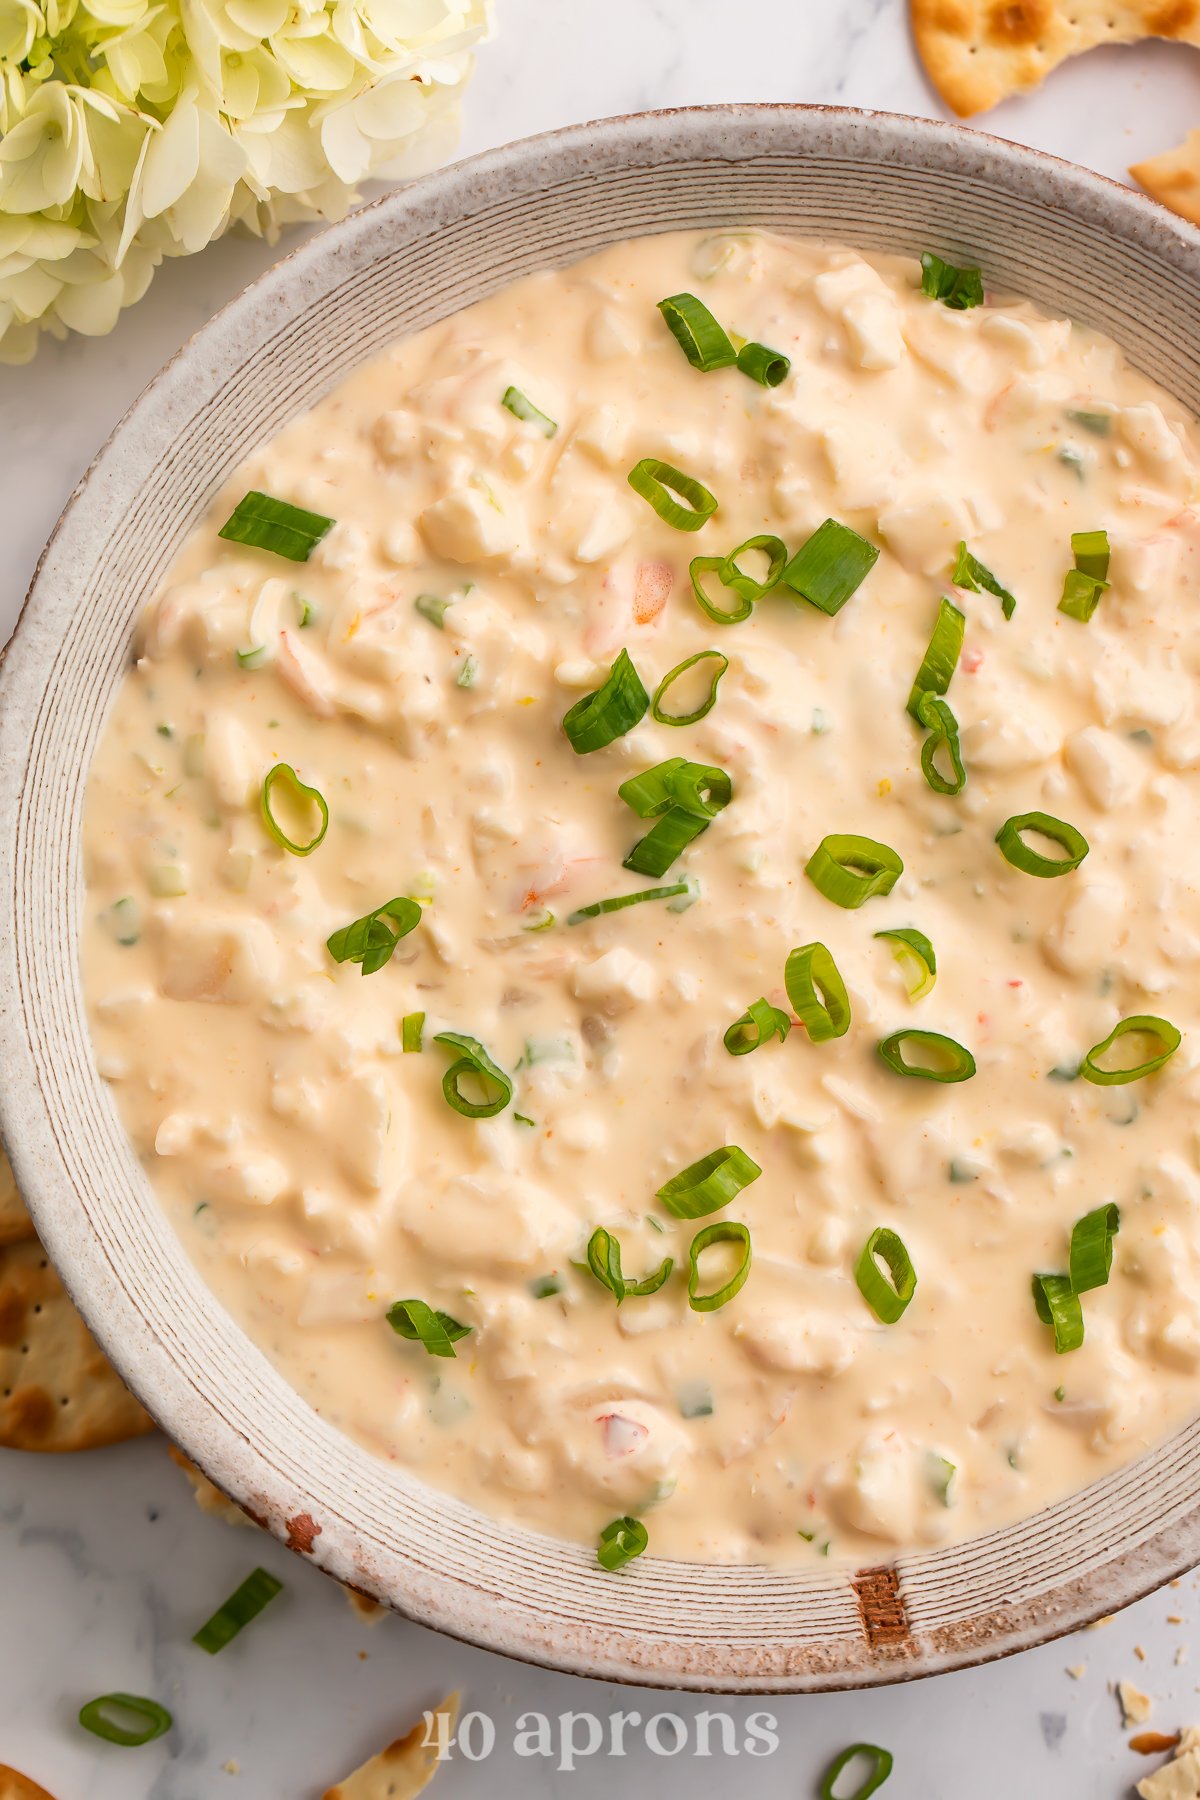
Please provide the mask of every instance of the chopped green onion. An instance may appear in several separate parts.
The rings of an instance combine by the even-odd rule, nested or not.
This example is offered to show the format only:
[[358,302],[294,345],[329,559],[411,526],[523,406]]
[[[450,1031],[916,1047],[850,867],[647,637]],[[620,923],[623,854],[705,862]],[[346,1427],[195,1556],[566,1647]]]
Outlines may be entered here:
[[747,343],[738,351],[736,360],[739,371],[764,387],[775,388],[785,380],[790,370],[790,360],[787,356],[760,343],[751,341]]
[[660,878],[688,845],[704,832],[733,795],[729,775],[717,768],[673,758],[619,785],[618,794],[640,817],[657,819],[651,831],[636,843],[622,865],[630,871]]
[[600,688],[578,700],[563,717],[562,726],[576,754],[584,754],[606,747],[639,723],[649,706],[649,697],[626,650],[622,649],[612,665],[608,676]]
[[518,1124],[530,1128],[536,1128],[536,1122],[533,1118],[518,1112],[514,1111],[513,1116],[513,1121]]
[[[868,1743],[854,1743],[840,1753],[827,1770],[820,1787],[819,1800],[867,1800],[889,1779],[895,1760],[889,1751]],[[854,1792],[843,1796],[834,1793],[839,1778],[846,1768],[858,1757],[873,1758],[873,1765]]]
[[830,616],[835,615],[859,587],[878,559],[879,550],[847,526],[831,518],[825,520],[792,557],[782,572],[782,581],[813,606]]
[[790,1003],[807,1031],[812,1042],[817,1043],[844,1036],[851,1022],[851,1009],[845,984],[829,951],[821,942],[815,942],[794,949],[789,953],[785,967],[785,985]]
[[552,1274],[547,1276],[534,1278],[527,1285],[532,1298],[541,1299],[556,1296],[564,1290],[564,1282],[560,1276]]
[[[922,744],[920,756],[922,771],[930,788],[943,795],[954,796],[961,792],[966,783],[967,776],[961,753],[957,719],[947,702],[935,693],[924,693],[919,699],[917,713],[919,722],[928,729],[930,734]],[[948,754],[952,772],[946,776],[937,766],[937,758],[943,750]]]
[[534,424],[546,439],[552,438],[558,430],[558,424],[540,410],[517,388],[509,385],[502,397],[500,404],[521,421]]
[[639,1282],[630,1282],[623,1277],[621,1247],[616,1236],[603,1227],[597,1227],[590,1237],[587,1248],[588,1267],[597,1280],[615,1296],[618,1306],[626,1296],[645,1296],[655,1293],[664,1285],[674,1267],[672,1257],[665,1258],[659,1268]]
[[[752,1262],[752,1249],[749,1228],[743,1224],[729,1221],[719,1221],[702,1228],[693,1239],[689,1249],[689,1270],[688,1287],[689,1305],[694,1311],[707,1312],[719,1310],[737,1295],[747,1280]],[[743,1254],[734,1275],[719,1288],[707,1294],[699,1293],[700,1273],[699,1262],[704,1251],[715,1244],[727,1242],[739,1245]]]
[[[658,723],[675,727],[692,725],[708,715],[716,701],[719,682],[729,667],[729,659],[717,650],[707,649],[698,652],[676,665],[660,682],[651,700],[651,716]],[[664,710],[664,701],[671,686],[688,671],[700,663],[712,660],[718,665],[711,673],[709,690],[698,707],[683,713],[671,713]]]
[[193,1637],[192,1642],[210,1654],[216,1655],[253,1620],[282,1589],[284,1583],[259,1566],[246,1579]]
[[238,504],[218,534],[220,538],[271,552],[296,562],[305,562],[336,522],[332,519],[300,508],[252,489]]
[[725,569],[727,559],[719,556],[695,557],[689,562],[689,573],[695,598],[698,604],[709,619],[716,623],[727,624],[742,622],[752,615],[754,601],[739,593],[736,606],[729,608],[721,608],[705,594],[701,576]]
[[[106,1741],[122,1747],[138,1747],[159,1738],[171,1728],[173,1719],[169,1711],[155,1701],[145,1697],[116,1692],[97,1697],[83,1706],[78,1715],[79,1723],[92,1734]],[[141,1722],[137,1725],[128,1722],[132,1719]]]
[[1068,409],[1066,417],[1094,436],[1105,437],[1110,434],[1112,418],[1110,413],[1080,409]]
[[919,719],[919,703],[924,694],[944,695],[948,689],[961,653],[965,628],[965,615],[946,598],[942,596],[934,629],[913,684],[906,708],[915,721]]
[[1069,1276],[1058,1274],[1034,1274],[1031,1283],[1032,1293],[1039,1320],[1053,1327],[1056,1354],[1062,1354],[1078,1348],[1084,1342],[1084,1319],[1079,1299],[1072,1289]]
[[957,1469],[956,1465],[937,1453],[930,1451],[928,1455],[928,1471],[931,1486],[935,1495],[946,1508],[952,1506],[951,1489]]
[[[871,1233],[855,1265],[855,1279],[862,1295],[882,1323],[893,1324],[899,1320],[911,1302],[917,1286],[917,1277],[906,1247],[898,1234],[889,1228],[879,1227]],[[886,1277],[878,1264],[881,1259],[888,1271]]]
[[416,611],[439,630],[443,630],[445,614],[452,603],[448,600],[432,594],[422,593],[417,596],[413,603]]
[[823,839],[805,866],[805,873],[825,898],[846,909],[858,909],[872,896],[889,894],[903,870],[903,861],[893,849],[877,841],[857,834],[830,834]]
[[712,1391],[707,1382],[697,1379],[682,1383],[678,1391],[678,1403],[681,1416],[686,1419],[710,1417],[714,1414],[714,1404]]
[[141,933],[140,914],[137,902],[132,896],[123,896],[111,904],[99,917],[120,947],[132,947],[139,942]]
[[[772,534],[758,534],[742,542],[722,560],[720,576],[722,584],[730,588],[743,599],[755,603],[779,584],[788,561],[787,547],[781,538]],[[744,555],[753,552],[763,553],[768,559],[768,572],[760,581],[743,572],[738,559]]]
[[758,1179],[762,1172],[761,1167],[738,1146],[727,1146],[706,1155],[671,1178],[657,1190],[657,1197],[667,1211],[677,1218],[692,1219],[707,1215],[727,1205],[745,1188]]
[[161,722],[156,726],[156,730],[159,735],[167,739],[173,738],[175,734],[173,725],[166,722]]
[[248,671],[254,671],[263,666],[267,658],[267,648],[264,644],[244,651],[240,650],[235,651],[235,657],[239,667]]
[[[1079,1074],[1095,1085],[1108,1086],[1124,1085],[1143,1078],[1162,1068],[1179,1047],[1182,1040],[1181,1031],[1165,1019],[1151,1015],[1135,1015],[1121,1020],[1102,1042],[1092,1047],[1082,1061]],[[1147,1036],[1158,1048],[1144,1060],[1132,1066],[1103,1069],[1097,1060],[1118,1041],[1130,1033]]]
[[643,1522],[630,1516],[625,1516],[612,1522],[601,1532],[597,1552],[597,1562],[608,1571],[615,1572],[645,1552],[648,1545],[648,1534]]
[[1065,615],[1086,623],[1091,619],[1102,595],[1107,589],[1109,584],[1077,569],[1071,569],[1065,573],[1062,594],[1057,609]]
[[479,664],[474,655],[469,653],[465,656],[456,679],[456,686],[463,690],[474,686],[479,672]]
[[667,298],[657,303],[658,310],[691,366],[702,372],[709,372],[738,364],[738,354],[724,329],[705,305],[692,294],[684,292]]
[[[972,1055],[966,1048],[944,1034],[914,1029],[905,1029],[892,1034],[877,1045],[878,1054],[887,1066],[902,1075],[948,1084],[957,1083],[973,1077],[976,1072],[976,1064]],[[919,1054],[923,1053],[928,1059],[924,1064],[907,1062],[904,1052],[909,1045]]]
[[929,994],[935,985],[937,966],[934,948],[926,936],[914,928],[898,928],[875,932],[874,937],[892,942],[896,946],[893,953],[905,974],[909,1000],[915,1001]]
[[420,923],[422,910],[418,903],[406,897],[394,897],[370,913],[333,933],[327,940],[327,948],[333,961],[359,963],[364,976],[382,969],[390,960],[399,941]]
[[723,1042],[730,1054],[742,1056],[762,1047],[777,1036],[781,1042],[786,1040],[791,1028],[791,1020],[785,1013],[763,998],[753,1001],[747,1009],[724,1033]]
[[[329,821],[328,805],[320,791],[303,783],[294,768],[285,763],[276,763],[271,767],[263,781],[260,798],[260,810],[263,821],[270,835],[281,848],[296,856],[308,856],[319,846],[327,832]],[[275,818],[272,808],[274,790],[282,781],[296,800],[308,803],[316,809],[320,820],[319,830],[306,842],[302,843],[289,838]]]
[[[1041,878],[1057,878],[1076,870],[1089,853],[1088,842],[1075,827],[1041,811],[1034,811],[1008,819],[997,832],[995,840],[1006,860],[1019,871]],[[1062,857],[1049,857],[1035,850],[1022,840],[1025,832],[1034,832],[1058,844],[1065,853]]]
[[1077,1295],[1108,1284],[1113,1258],[1113,1239],[1120,1229],[1120,1213],[1116,1204],[1108,1203],[1087,1214],[1074,1225],[1071,1236],[1069,1264],[1071,1289]]
[[1016,598],[985,565],[970,553],[965,541],[959,541],[957,559],[951,578],[956,586],[975,592],[986,591],[1000,600],[1005,620],[1011,619],[1016,607]]
[[928,297],[940,301],[952,310],[967,310],[984,302],[984,290],[981,270],[973,267],[958,267],[927,251],[921,257],[922,278],[920,291]]
[[[442,1085],[444,1097],[453,1110],[468,1118],[489,1118],[500,1114],[512,1099],[513,1085],[508,1076],[493,1062],[480,1042],[473,1037],[453,1032],[435,1034],[434,1041],[462,1053],[444,1075]],[[463,1078],[473,1079],[483,1091],[485,1099],[474,1103],[462,1093]]]
[[651,505],[653,509],[664,522],[681,531],[693,532],[702,528],[718,509],[717,499],[703,484],[660,459],[647,458],[638,462],[627,477],[630,486]]
[[1073,533],[1071,541],[1075,568],[1084,574],[1100,582],[1106,582],[1109,574],[1111,551],[1106,529]]
[[302,629],[307,628],[315,622],[318,616],[317,608],[307,597],[294,591],[292,597],[296,604],[298,611],[298,626]]
[[444,1358],[456,1358],[454,1344],[471,1333],[472,1327],[463,1325],[444,1312],[435,1310],[419,1299],[411,1298],[394,1302],[386,1314],[388,1323],[399,1336],[408,1341],[420,1341],[428,1354]]
[[423,1011],[403,1016],[401,1024],[402,1046],[403,1053],[421,1053],[423,1046],[423,1032],[426,1016]]
[[672,884],[605,899],[576,910],[567,916],[567,924],[572,925],[643,902],[664,899],[671,900],[675,897],[689,895],[696,897],[695,883],[690,880],[683,880]]

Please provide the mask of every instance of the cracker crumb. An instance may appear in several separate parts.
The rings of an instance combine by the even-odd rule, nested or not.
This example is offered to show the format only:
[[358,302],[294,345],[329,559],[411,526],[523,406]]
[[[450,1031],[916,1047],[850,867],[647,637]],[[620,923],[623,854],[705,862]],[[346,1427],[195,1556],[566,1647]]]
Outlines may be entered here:
[[1139,1645],[1134,1645],[1134,1653],[1138,1660],[1144,1663],[1146,1660],[1146,1653],[1143,1647]]
[[1166,1622],[1176,1625],[1180,1625],[1185,1622],[1183,1616],[1178,1614],[1168,1614],[1166,1617]]
[[1116,1685],[1116,1693],[1121,1708],[1123,1725],[1127,1728],[1132,1725],[1144,1724],[1151,1716],[1152,1698],[1127,1681],[1119,1681]]
[[1079,1664],[1067,1666],[1066,1672],[1073,1680],[1078,1681],[1082,1679],[1086,1674],[1088,1665],[1084,1662]]
[[1174,1663],[1176,1667],[1182,1666],[1187,1662],[1188,1648],[1187,1644],[1182,1644],[1177,1647],[1174,1658]]
[[229,1759],[222,1766],[224,1772],[229,1775],[236,1776],[240,1774],[240,1766],[235,1760]]
[[1107,1615],[1099,1618],[1084,1627],[1085,1630],[1098,1630],[1107,1626],[1113,1622],[1114,1615]]

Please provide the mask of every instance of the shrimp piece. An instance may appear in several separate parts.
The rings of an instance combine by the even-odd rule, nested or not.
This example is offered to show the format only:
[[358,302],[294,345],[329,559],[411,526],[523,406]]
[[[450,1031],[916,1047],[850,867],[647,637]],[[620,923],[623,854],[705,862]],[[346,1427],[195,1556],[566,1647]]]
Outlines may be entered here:
[[280,643],[277,664],[280,677],[304,707],[317,718],[328,719],[334,717],[337,709],[329,691],[330,672],[319,658],[301,645],[290,631],[284,630],[279,633]]
[[638,565],[635,577],[633,600],[633,617],[637,624],[649,624],[659,617],[666,605],[674,584],[674,573],[670,566],[661,562],[643,562]]
[[639,1421],[617,1412],[599,1414],[595,1420],[602,1430],[603,1443],[606,1454],[609,1458],[627,1456],[639,1449],[649,1436],[648,1426]]
[[563,893],[571,887],[580,869],[600,861],[598,857],[588,856],[553,861],[540,865],[532,870],[521,899],[519,911],[527,911],[542,906],[548,897]]

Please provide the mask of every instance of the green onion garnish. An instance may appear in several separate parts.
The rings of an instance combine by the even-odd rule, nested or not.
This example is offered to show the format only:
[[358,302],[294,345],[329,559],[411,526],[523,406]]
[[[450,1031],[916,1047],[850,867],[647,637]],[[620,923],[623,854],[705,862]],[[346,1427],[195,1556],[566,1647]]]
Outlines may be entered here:
[[1120,1213],[1116,1204],[1108,1203],[1087,1214],[1073,1226],[1070,1244],[1070,1287],[1075,1294],[1081,1294],[1107,1284],[1111,1270],[1113,1255],[1113,1239],[1120,1229]]
[[1053,1327],[1056,1353],[1061,1354],[1078,1348],[1084,1342],[1084,1319],[1079,1299],[1072,1289],[1069,1276],[1058,1274],[1035,1274],[1031,1281],[1032,1294],[1039,1319],[1044,1323]]
[[[887,1066],[898,1074],[948,1084],[957,1083],[973,1077],[976,1072],[976,1064],[972,1055],[966,1048],[944,1034],[916,1029],[905,1029],[889,1035],[877,1045],[878,1054]],[[908,1047],[926,1058],[925,1062],[909,1062],[904,1055]]]
[[879,550],[848,527],[830,518],[824,521],[793,556],[782,572],[782,581],[813,606],[830,616],[835,615],[859,587],[878,559]]
[[605,1569],[614,1573],[645,1552],[648,1545],[648,1534],[643,1522],[630,1516],[625,1516],[612,1522],[601,1532],[597,1550],[597,1562]]
[[984,302],[984,290],[981,272],[978,268],[956,266],[927,251],[921,257],[922,278],[920,291],[926,296],[940,301],[952,310],[967,310]]
[[[819,1800],[866,1800],[880,1788],[889,1777],[895,1760],[890,1752],[878,1746],[867,1743],[854,1743],[838,1754],[824,1775],[819,1792]],[[839,1778],[848,1765],[861,1756],[872,1759],[872,1766],[867,1772],[862,1783],[850,1794],[836,1795],[834,1791]]]
[[762,1172],[761,1167],[738,1146],[727,1146],[706,1155],[671,1178],[657,1190],[657,1197],[667,1211],[677,1218],[692,1219],[707,1215],[727,1205],[745,1188],[758,1179]]
[[590,1237],[587,1248],[588,1267],[597,1280],[615,1296],[618,1306],[626,1296],[645,1296],[655,1293],[664,1285],[674,1266],[672,1257],[665,1258],[659,1268],[640,1281],[632,1282],[623,1277],[621,1247],[616,1236],[603,1227],[597,1227]]
[[509,386],[501,398],[501,405],[521,421],[533,424],[548,439],[556,435],[558,424],[540,410],[517,388]]
[[[717,650],[707,649],[698,652],[678,664],[664,676],[654,693],[651,703],[651,716],[658,723],[676,727],[692,725],[707,715],[715,704],[719,682],[729,667],[729,659]],[[689,670],[701,663],[710,661],[716,665],[710,672],[710,684],[708,692],[698,707],[683,713],[673,713],[665,710],[664,701],[671,686]]]
[[423,1046],[423,1032],[426,1015],[423,1011],[403,1016],[401,1023],[402,1049],[403,1053],[421,1053]]
[[[296,856],[308,856],[319,846],[327,832],[329,821],[328,805],[320,791],[303,783],[293,767],[285,763],[276,763],[271,767],[263,781],[260,798],[260,810],[263,821],[270,835],[281,848]],[[319,828],[307,842],[301,843],[288,837],[274,816],[272,807],[274,790],[281,783],[285,784],[295,801],[305,802],[316,809],[320,821]]]
[[937,966],[934,948],[926,936],[914,928],[898,928],[874,933],[874,938],[890,941],[896,946],[893,953],[905,974],[909,1000],[914,1002],[928,994],[935,985]]
[[1111,430],[1111,413],[1081,409],[1068,409],[1066,417],[1094,436],[1107,437]]
[[154,1700],[145,1697],[116,1692],[97,1697],[83,1706],[78,1715],[79,1723],[92,1734],[108,1742],[124,1747],[138,1747],[163,1735],[173,1724],[172,1714]]
[[642,818],[654,818],[657,822],[651,831],[636,843],[622,865],[630,871],[660,878],[688,845],[704,832],[733,796],[729,775],[717,768],[673,758],[623,782],[618,789],[619,796]]
[[479,669],[479,662],[473,654],[468,653],[464,658],[456,679],[456,686],[462,689],[473,687],[478,677]]
[[[896,1323],[906,1310],[916,1292],[917,1276],[906,1248],[899,1235],[889,1228],[879,1227],[871,1233],[855,1265],[855,1278],[861,1293],[881,1321],[888,1324]],[[884,1274],[879,1265],[879,1258],[885,1265],[889,1275]]]
[[428,1354],[444,1358],[456,1358],[454,1344],[469,1334],[473,1328],[462,1324],[443,1311],[431,1309],[424,1301],[414,1298],[395,1301],[387,1311],[386,1318],[393,1330],[406,1341],[420,1341]]
[[[1056,878],[1076,870],[1089,853],[1088,842],[1075,827],[1044,812],[1034,811],[1008,819],[997,833],[995,840],[1006,860],[1019,871],[1041,878]],[[1034,832],[1058,844],[1065,853],[1062,857],[1050,857],[1038,852],[1022,840],[1024,832]]]
[[744,1013],[724,1032],[723,1043],[731,1055],[744,1055],[759,1049],[777,1036],[781,1042],[786,1040],[791,1028],[791,1021],[788,1015],[762,997],[752,1002]]
[[247,650],[235,650],[235,657],[239,667],[248,671],[255,671],[264,665],[267,657],[267,648],[264,644]]
[[857,834],[830,834],[823,839],[805,866],[805,873],[825,898],[846,909],[858,909],[871,897],[890,893],[905,866],[895,850],[877,841]]
[[956,586],[976,592],[986,591],[1000,600],[1005,620],[1011,619],[1017,605],[1015,596],[1003,586],[991,571],[969,552],[965,541],[959,541],[957,559],[951,578]]
[[692,367],[702,372],[709,372],[738,364],[738,353],[726,332],[706,306],[692,294],[684,292],[667,298],[657,303],[658,310]]
[[790,360],[787,356],[760,343],[751,341],[747,343],[738,351],[736,360],[739,371],[764,387],[775,388],[785,380],[790,370]]
[[317,608],[308,598],[298,592],[294,592],[292,596],[298,610],[298,626],[303,629],[307,628],[315,622],[318,616]]
[[608,898],[578,909],[567,916],[567,924],[572,925],[643,902],[665,899],[669,901],[686,896],[697,897],[698,890],[694,880],[686,879],[672,884],[639,891],[631,894]]
[[919,719],[919,703],[924,694],[944,695],[948,689],[961,653],[965,628],[965,615],[944,596],[940,601],[935,627],[914,681],[906,709],[915,720]]
[[1106,529],[1073,533],[1071,541],[1075,567],[1082,573],[1102,582],[1107,582],[1109,571],[1111,551]]
[[[1124,1085],[1143,1078],[1162,1068],[1179,1047],[1182,1039],[1179,1029],[1165,1019],[1151,1015],[1135,1015],[1121,1020],[1103,1041],[1090,1049],[1080,1065],[1079,1074],[1095,1085],[1108,1086]],[[1098,1060],[1118,1041],[1130,1033],[1147,1037],[1157,1048],[1141,1062],[1131,1066],[1106,1069],[1100,1066]]]
[[812,1042],[816,1043],[843,1036],[851,1023],[851,1009],[845,984],[829,951],[821,942],[815,942],[794,949],[789,953],[785,967],[785,986],[792,1008],[800,1018]]
[[535,1278],[528,1282],[528,1289],[532,1297],[536,1299],[542,1299],[556,1296],[564,1290],[564,1281],[560,1276],[554,1274]]
[[[513,1085],[508,1076],[493,1062],[480,1042],[473,1037],[453,1032],[435,1034],[434,1041],[461,1053],[444,1075],[442,1085],[444,1097],[453,1110],[468,1118],[489,1118],[500,1114],[512,1099]],[[485,1096],[482,1101],[473,1102],[462,1093],[463,1078],[474,1080]]]
[[729,608],[722,608],[709,598],[702,584],[702,576],[725,569],[727,559],[719,556],[695,557],[689,562],[689,573],[695,598],[698,604],[709,619],[719,624],[730,624],[742,622],[752,615],[754,601],[743,594],[738,594],[736,605]]
[[251,1622],[282,1589],[284,1583],[259,1566],[193,1636],[192,1642],[211,1655],[217,1654]]
[[[694,1311],[707,1312],[718,1310],[735,1297],[747,1280],[752,1260],[752,1250],[749,1228],[743,1224],[729,1221],[719,1221],[702,1228],[693,1239],[689,1249],[689,1270],[688,1287],[689,1305]],[[700,1273],[699,1262],[703,1252],[714,1244],[726,1242],[739,1245],[743,1254],[734,1275],[719,1288],[708,1294],[699,1293]]]
[[450,601],[432,594],[422,593],[417,596],[413,603],[416,611],[439,630],[444,630],[444,615],[451,605]]
[[647,458],[638,462],[627,477],[630,486],[649,503],[663,521],[678,530],[692,532],[700,530],[719,508],[716,498],[703,484],[660,459]]
[[220,538],[271,552],[296,562],[305,562],[335,523],[333,519],[299,508],[258,491],[251,489],[238,504],[218,534]]
[[[743,599],[755,603],[779,584],[788,561],[787,547],[781,538],[772,534],[758,534],[742,542],[722,560],[720,572],[721,583],[730,588]],[[760,581],[742,570],[738,559],[752,552],[764,553],[768,559],[768,571]]]
[[359,963],[364,976],[382,969],[390,960],[399,941],[416,927],[422,916],[420,904],[406,897],[395,897],[370,913],[333,933],[327,940],[327,948],[334,961]]
[[562,726],[576,754],[585,754],[605,747],[640,723],[649,705],[649,697],[626,650],[622,649],[612,665],[608,676],[600,688],[578,700],[563,717]]
[[1072,533],[1073,568],[1066,573],[1058,610],[1084,623],[1091,619],[1102,594],[1109,587],[1108,576],[1111,552],[1106,529]]
[[[961,792],[966,783],[967,776],[961,753],[957,719],[947,702],[936,693],[923,693],[918,701],[917,716],[920,723],[928,729],[930,734],[922,744],[920,756],[922,772],[930,788],[941,794],[952,796]],[[937,766],[937,758],[944,749],[949,758],[952,773],[945,775]]]

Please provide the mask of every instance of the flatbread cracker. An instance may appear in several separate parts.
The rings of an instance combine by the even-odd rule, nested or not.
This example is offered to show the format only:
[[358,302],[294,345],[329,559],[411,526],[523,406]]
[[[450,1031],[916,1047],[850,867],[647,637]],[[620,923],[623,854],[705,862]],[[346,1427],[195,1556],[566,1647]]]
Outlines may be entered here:
[[35,1235],[34,1228],[17,1187],[11,1167],[4,1151],[0,1147],[0,1245],[32,1239]]
[[1129,172],[1147,193],[1193,224],[1200,225],[1200,130],[1193,130],[1180,146],[1132,166]]
[[202,1511],[233,1526],[254,1526],[255,1522],[206,1477],[202,1472],[177,1446],[170,1444],[168,1450],[170,1457],[183,1472],[192,1487],[196,1502]]
[[68,1452],[102,1447],[153,1431],[153,1422],[129,1393],[102,1354],[64,1290],[37,1239],[0,1248],[0,1447],[45,1452]]
[[946,103],[963,118],[984,111],[1007,97],[1036,87],[1052,69],[1069,57],[1102,44],[1123,44],[1155,36],[1200,45],[1200,0],[910,0],[915,41],[930,80]]
[[46,1790],[26,1776],[6,1765],[0,1765],[0,1800],[53,1800]]
[[[423,1717],[411,1730],[326,1792],[322,1800],[412,1800],[425,1789],[438,1769],[437,1753],[438,1731],[430,1728]],[[460,1695],[456,1690],[435,1709],[435,1715],[444,1716],[443,1741],[448,1741],[457,1717]]]

